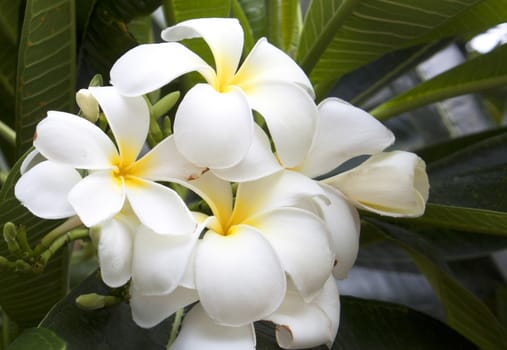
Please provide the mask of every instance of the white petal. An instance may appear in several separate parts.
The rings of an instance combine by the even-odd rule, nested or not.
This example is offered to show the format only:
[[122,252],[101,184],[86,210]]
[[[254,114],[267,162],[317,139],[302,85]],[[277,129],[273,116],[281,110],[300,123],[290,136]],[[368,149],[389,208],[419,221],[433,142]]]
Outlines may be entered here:
[[310,151],[299,170],[311,177],[320,176],[334,169],[345,161],[357,156],[375,154],[383,150],[394,142],[394,135],[382,123],[366,112],[336,98],[328,98],[320,103],[318,107],[319,113],[319,118],[313,143]]
[[237,222],[242,222],[248,218],[276,208],[291,206],[299,206],[300,202],[316,196],[321,196],[325,195],[324,190],[319,186],[317,182],[300,173],[284,170],[269,176],[253,181],[240,183],[237,190],[236,199],[234,210],[234,216]]
[[53,111],[49,111],[48,116],[37,125],[34,145],[39,152],[48,159],[67,164],[75,168],[84,169],[106,169],[111,167],[110,161],[118,154],[116,148],[108,136],[104,133],[96,126],[85,119],[68,113]]
[[311,146],[317,119],[317,108],[311,97],[300,87],[289,83],[270,81],[264,81],[241,87],[245,93],[252,109],[256,110],[264,117],[275,145],[278,156],[283,164],[289,168],[299,165],[304,159]]
[[347,277],[348,272],[355,262],[359,249],[360,219],[357,211],[338,191],[331,187],[321,183],[326,192],[326,201],[319,197],[314,199],[319,207],[321,216],[327,225],[331,234],[332,249],[335,255],[335,262],[333,272],[335,278],[343,279]]
[[159,44],[146,44],[137,46],[128,51],[115,62],[110,72],[111,82],[123,95],[130,96],[139,96],[155,90],[163,86],[182,75],[194,71],[199,71],[207,80],[212,80],[214,76],[214,71],[209,65],[193,52],[182,45],[178,43],[161,43]]
[[190,162],[180,154],[176,147],[173,136],[171,135],[163,140],[159,143],[139,160],[134,164],[136,175],[146,179],[157,181],[172,181],[176,179],[185,180],[189,180],[198,178],[206,168],[199,167]]
[[249,324],[270,314],[279,306],[285,294],[286,282],[284,273],[277,255],[266,239],[261,234],[246,226],[241,227],[237,226],[228,236],[220,235],[210,230],[205,235],[198,246],[195,261],[195,281],[202,305],[211,318],[222,325],[240,326]]
[[331,274],[334,256],[330,249],[329,234],[327,228],[322,220],[313,214],[303,210],[294,208],[285,208],[271,211],[263,215],[248,220],[245,224],[255,227],[272,245],[280,259],[283,268],[291,278],[297,288],[306,300],[310,300],[322,287]]
[[177,24],[162,31],[161,38],[167,41],[179,41],[184,39],[197,38],[203,38],[209,46],[214,58],[218,77],[222,81],[227,82],[232,78],[237,68],[239,60],[241,57],[243,46],[243,30],[238,20],[234,18],[203,18],[184,21]]
[[125,194],[123,182],[116,181],[113,177],[111,171],[101,171],[89,175],[82,180],[70,191],[68,199],[70,203],[84,224],[88,227],[94,226],[107,219],[111,218],[121,210],[125,199]]
[[183,323],[181,331],[176,340],[170,347],[171,350],[187,350],[191,349],[210,350],[255,350],[255,334],[253,324],[249,324],[239,327],[231,327],[219,325],[213,322],[206,314],[200,304],[196,304],[185,317]]
[[33,167],[20,177],[15,186],[15,197],[36,216],[47,219],[57,219],[69,217],[76,214],[74,210],[68,201],[67,197],[72,188],[82,179],[79,173],[72,167],[49,161],[43,161]]
[[241,87],[244,84],[250,84],[265,81],[278,81],[297,84],[306,90],[307,93],[313,98],[315,97],[312,84],[302,69],[284,52],[268,42],[265,38],[261,38],[257,42],[241,66],[232,83]]
[[288,290],[285,300],[278,310],[272,315],[267,318],[278,325],[276,329],[276,336],[278,344],[285,349],[295,349],[312,348],[324,344],[331,348],[338,330],[340,313],[340,306],[338,290],[334,279],[330,278],[326,283],[316,298],[310,303],[305,303],[303,299],[294,291]]
[[29,152],[23,160],[21,165],[20,168],[20,174],[22,175],[32,168],[36,165],[42,162],[47,160],[44,156],[43,157],[37,149],[33,149],[33,150]]
[[189,235],[182,236],[164,235],[158,234],[142,225],[136,233],[134,249],[134,255],[132,271],[132,279],[136,289],[144,295],[166,294],[172,292],[178,285],[184,274],[196,242],[199,236],[199,232]]
[[246,155],[252,142],[253,134],[253,120],[251,110],[245,97],[238,88],[231,88],[228,92],[220,93],[207,84],[197,84],[187,93],[181,102],[176,113],[174,128],[174,137],[179,151],[189,160],[199,166],[213,168],[226,168],[238,164]]
[[196,224],[189,210],[184,202],[175,191],[165,186],[150,181],[146,181],[139,178],[126,181],[126,187],[127,197],[132,208],[142,223],[159,234],[185,235],[190,234],[195,230]]
[[142,96],[132,97],[127,97],[120,95],[118,90],[110,85],[105,87],[90,87],[90,91],[97,100],[101,107],[104,113],[115,138],[122,160],[125,164],[129,164],[135,161],[141,150],[145,142],[148,133],[150,113],[146,102]]
[[266,176],[270,175],[282,169],[271,150],[271,146],[268,137],[260,127],[255,124],[254,127],[254,137],[250,148],[245,158],[236,165],[230,168],[220,169],[212,169],[213,173],[226,180],[234,182],[238,182],[251,181]]
[[104,283],[113,288],[119,287],[128,282],[131,276],[132,252],[132,247],[133,235],[135,228],[128,220],[123,219],[118,215],[117,217],[107,220],[100,225],[100,237],[98,247],[98,254],[99,258],[101,275]]
[[131,294],[130,303],[134,322],[141,327],[146,328],[150,328],[156,325],[180,309],[198,300],[198,296],[196,290],[180,287],[176,288],[172,293],[161,295],[144,295],[131,286],[130,293]]
[[220,222],[224,222],[228,220],[232,213],[233,197],[232,189],[230,183],[217,177],[211,172],[206,172],[201,177],[183,184],[186,186],[202,198],[208,204],[214,215]]
[[324,181],[340,191],[358,207],[383,215],[398,217],[415,217],[423,214],[428,196],[429,186],[424,161],[413,153],[400,151],[375,154],[357,167],[346,172],[335,176]]

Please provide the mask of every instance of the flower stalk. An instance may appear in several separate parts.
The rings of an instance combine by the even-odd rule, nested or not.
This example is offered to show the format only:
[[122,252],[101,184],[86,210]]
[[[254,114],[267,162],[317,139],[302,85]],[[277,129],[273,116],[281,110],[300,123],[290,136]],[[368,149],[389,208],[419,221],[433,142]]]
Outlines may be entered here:
[[11,146],[15,147],[16,145],[16,135],[15,131],[8,126],[8,125],[1,121],[0,122],[0,137],[1,137],[8,142]]

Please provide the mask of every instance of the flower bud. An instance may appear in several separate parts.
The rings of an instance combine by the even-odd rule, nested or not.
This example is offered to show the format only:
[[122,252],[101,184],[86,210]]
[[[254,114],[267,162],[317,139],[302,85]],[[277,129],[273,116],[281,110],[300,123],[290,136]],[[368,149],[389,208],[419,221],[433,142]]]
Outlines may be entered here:
[[79,107],[81,111],[82,116],[83,116],[92,123],[96,122],[99,116],[99,106],[97,101],[93,95],[92,95],[88,89],[80,89],[76,94],[76,102]]

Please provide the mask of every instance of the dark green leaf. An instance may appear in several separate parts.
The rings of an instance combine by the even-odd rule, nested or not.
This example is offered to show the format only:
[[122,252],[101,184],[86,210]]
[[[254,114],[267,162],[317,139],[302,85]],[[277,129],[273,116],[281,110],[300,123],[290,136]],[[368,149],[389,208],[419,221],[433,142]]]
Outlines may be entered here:
[[[373,349],[377,350],[436,349],[476,349],[475,346],[443,323],[426,315],[402,305],[372,300],[368,300],[345,296],[341,296],[341,319],[337,337],[331,350],[356,350]],[[259,322],[255,324],[257,339],[257,350],[281,349],[275,343],[273,326],[265,322]],[[312,350],[325,350],[326,346],[312,348]]]
[[505,64],[507,57],[507,45],[504,45],[491,52],[472,59],[431,79],[375,108],[370,113],[382,120],[416,108],[421,106],[448,98],[472,92],[503,86],[507,84],[507,67]]
[[[507,144],[507,134],[503,133],[469,146],[428,165],[428,172],[431,186],[430,195],[430,202],[441,204],[484,209],[501,212],[506,216],[507,208],[507,197],[503,194],[507,193],[507,164],[506,160]],[[495,215],[499,217],[503,215]]]
[[36,124],[45,117],[47,110],[57,110],[69,112],[74,112],[76,53],[75,20],[74,0],[62,0],[58,2],[50,0],[27,0],[18,56],[16,98],[16,121],[17,147],[18,155],[22,154],[31,146]]
[[475,349],[476,347],[446,325],[437,320],[404,306],[390,303],[341,296],[341,322],[337,338],[332,348],[334,350],[353,350],[374,349],[378,350],[413,349]]
[[442,158],[462,150],[467,147],[479,142],[495,136],[507,133],[507,127],[503,127],[484,131],[479,133],[472,134],[452,139],[448,141],[435,144],[415,151],[420,157],[424,159],[427,164],[433,163]]
[[83,85],[87,86],[92,77],[96,74],[101,74],[105,81],[109,81],[109,73],[110,69],[116,60],[125,52],[138,44],[135,38],[128,30],[128,24],[135,18],[150,15],[155,9],[161,5],[162,0],[147,0],[143,1],[131,0],[104,0],[98,2],[94,8],[87,29],[81,50],[81,54],[80,61],[82,65],[80,72],[80,81]]
[[67,349],[65,342],[56,335],[56,334],[49,330],[44,328],[32,328],[24,331],[14,342],[10,344],[6,350],[25,350],[29,349],[46,350],[62,350]]
[[[43,273],[37,274],[7,272],[3,271],[0,275],[0,304],[12,320],[24,327],[36,325],[53,305],[58,300],[67,293],[68,284],[69,250],[63,249],[53,256]],[[34,216],[14,198],[14,186],[19,176],[19,169],[22,159],[20,159],[11,172],[0,193],[0,228],[9,221],[19,225],[24,225],[27,231],[29,242],[33,245],[39,241],[45,234],[58,225],[60,221],[43,220]],[[0,256],[10,257],[5,243],[2,239],[0,243]]]
[[444,307],[448,324],[481,348],[486,349],[504,349],[507,345],[507,332],[501,325],[485,304],[478,298],[458,283],[450,274],[450,270],[433,248],[421,239],[400,228],[375,221],[378,226],[385,228],[385,235],[404,248],[421,272],[425,275]]
[[128,304],[122,303],[99,310],[87,311],[78,308],[75,303],[75,299],[81,294],[96,293],[106,295],[110,293],[110,289],[101,282],[98,272],[94,272],[68,295],[59,302],[55,306],[42,322],[41,326],[52,330],[68,344],[69,349],[75,350],[102,349],[120,349],[124,350],[153,349],[164,349],[169,337],[172,322],[169,318],[152,329],[144,329],[137,326],[133,321]]

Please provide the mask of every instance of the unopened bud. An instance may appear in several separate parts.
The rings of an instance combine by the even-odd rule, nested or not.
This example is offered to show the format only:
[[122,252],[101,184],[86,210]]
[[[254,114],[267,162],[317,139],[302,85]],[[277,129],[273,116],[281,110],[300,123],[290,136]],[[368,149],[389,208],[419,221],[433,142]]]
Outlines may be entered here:
[[100,309],[104,307],[109,305],[113,305],[119,302],[119,298],[112,296],[107,296],[101,295],[94,293],[84,294],[76,298],[76,302],[77,306],[83,309],[88,310],[93,310]]
[[81,111],[82,116],[83,116],[92,123],[96,122],[99,116],[99,106],[97,101],[93,95],[92,95],[88,89],[80,89],[76,94],[76,102],[79,107]]
[[17,240],[17,230],[15,225],[11,222],[6,222],[3,229],[3,234],[5,242],[7,243],[8,249],[11,253],[12,254],[19,257],[21,254],[21,250]]

